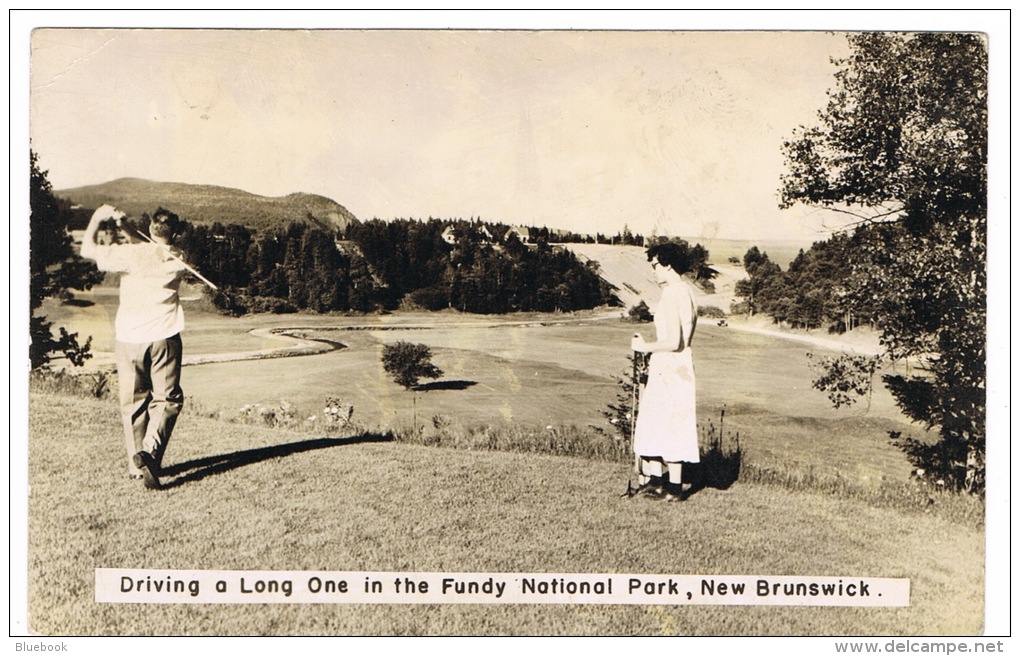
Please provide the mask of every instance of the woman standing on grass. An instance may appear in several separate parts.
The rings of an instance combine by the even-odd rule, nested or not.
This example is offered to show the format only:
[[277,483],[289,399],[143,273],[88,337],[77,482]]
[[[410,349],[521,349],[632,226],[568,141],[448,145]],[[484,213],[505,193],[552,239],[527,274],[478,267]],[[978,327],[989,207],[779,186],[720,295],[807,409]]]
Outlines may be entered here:
[[697,307],[691,286],[685,278],[714,273],[704,266],[705,252],[699,246],[692,249],[685,243],[665,243],[649,247],[647,255],[655,273],[657,283],[664,288],[654,316],[656,340],[649,342],[635,333],[630,346],[636,353],[650,353],[647,384],[642,391],[634,436],[634,449],[640,492],[664,498],[669,501],[683,501],[687,496],[683,484],[683,463],[698,463],[699,459],[695,395],[695,378],[691,344],[697,321]]

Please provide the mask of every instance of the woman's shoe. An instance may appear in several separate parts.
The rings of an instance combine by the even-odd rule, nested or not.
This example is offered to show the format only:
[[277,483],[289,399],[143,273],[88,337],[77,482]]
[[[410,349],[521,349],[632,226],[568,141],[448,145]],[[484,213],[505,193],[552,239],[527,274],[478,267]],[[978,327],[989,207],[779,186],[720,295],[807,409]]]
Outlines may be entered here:
[[681,502],[686,501],[689,495],[688,493],[684,491],[681,485],[674,485],[670,484],[666,488],[663,499],[668,502]]
[[661,498],[664,493],[664,488],[660,483],[654,482],[649,482],[638,487],[635,493],[646,497]]

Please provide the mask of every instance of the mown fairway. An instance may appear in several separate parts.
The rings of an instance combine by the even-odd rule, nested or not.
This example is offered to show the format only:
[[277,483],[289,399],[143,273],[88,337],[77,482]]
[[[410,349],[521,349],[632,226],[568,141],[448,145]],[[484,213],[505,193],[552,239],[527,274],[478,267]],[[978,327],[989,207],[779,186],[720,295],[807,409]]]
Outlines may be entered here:
[[[316,356],[202,365],[185,369],[185,391],[204,411],[219,410],[227,418],[249,403],[276,405],[282,400],[295,405],[299,419],[321,414],[326,396],[336,396],[355,406],[354,420],[365,427],[385,427],[427,423],[434,417],[444,417],[465,425],[515,425],[538,429],[595,426],[611,429],[602,413],[621,391],[613,377],[630,375],[626,349],[635,325],[611,319],[578,325],[541,325],[490,327],[482,324],[414,330],[330,330],[311,333],[346,344],[346,349]],[[801,467],[870,484],[885,479],[904,480],[910,469],[902,454],[888,443],[888,430],[920,431],[904,423],[885,390],[878,390],[870,402],[848,410],[833,410],[825,396],[809,387],[813,376],[805,354],[811,348],[799,343],[718,327],[706,321],[695,340],[699,409],[702,423],[719,423],[721,410],[726,409],[724,431],[738,434],[750,457],[762,466]],[[395,384],[380,366],[381,345],[399,340],[427,343],[444,375],[439,381],[425,381],[428,391],[412,393]]]
[[[967,635],[981,632],[983,607],[983,532],[979,524],[946,512],[941,500],[927,512],[922,507],[877,507],[856,499],[810,490],[738,482],[728,490],[704,489],[683,505],[617,497],[629,474],[626,464],[593,462],[574,458],[443,449],[390,442],[335,440],[191,417],[182,418],[168,457],[168,489],[154,493],[127,479],[114,403],[33,394],[30,405],[29,612],[32,631],[53,635],[509,635]],[[127,568],[435,572],[588,572],[906,577],[911,581],[910,607],[889,609],[673,606],[580,606],[171,605],[95,604],[94,568]]]
[[[511,425],[537,430],[597,427],[612,430],[602,413],[621,390],[612,376],[629,376],[629,337],[636,329],[652,335],[652,326],[590,316],[540,315],[489,317],[451,313],[429,313],[355,317],[304,315],[262,315],[232,319],[188,305],[185,358],[277,348],[281,343],[249,334],[255,328],[304,327],[304,333],[343,343],[347,348],[319,355],[195,365],[184,368],[183,385],[193,412],[233,419],[246,404],[279,405],[282,400],[293,406],[298,423],[321,414],[327,395],[354,404],[354,421],[369,430],[427,424],[440,417],[464,425]],[[906,479],[911,468],[901,452],[888,443],[888,430],[923,436],[922,428],[907,424],[880,383],[873,397],[849,409],[834,410],[823,394],[811,389],[812,371],[805,353],[832,354],[799,342],[723,328],[706,319],[699,324],[695,345],[700,423],[717,425],[725,407],[724,433],[738,434],[747,457],[759,467],[789,470],[871,486]],[[429,391],[406,392],[381,369],[381,345],[399,340],[429,344],[444,376],[436,381],[422,380]],[[104,287],[82,297],[96,302],[88,308],[52,308],[51,317],[85,334],[95,335],[96,349],[111,350],[110,321],[116,307],[115,289]]]

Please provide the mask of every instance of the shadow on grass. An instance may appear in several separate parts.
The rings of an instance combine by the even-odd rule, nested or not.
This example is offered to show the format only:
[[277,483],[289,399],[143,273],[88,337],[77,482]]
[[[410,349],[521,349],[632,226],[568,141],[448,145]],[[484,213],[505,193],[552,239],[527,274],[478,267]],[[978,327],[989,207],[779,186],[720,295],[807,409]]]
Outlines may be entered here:
[[455,380],[457,381],[440,381],[422,384],[414,388],[417,391],[453,390],[464,390],[478,383],[475,381]]
[[71,298],[63,301],[62,305],[73,307],[91,307],[96,304],[91,300],[85,299]]
[[734,450],[723,450],[718,443],[712,443],[707,452],[700,454],[700,463],[684,464],[684,480],[691,483],[689,494],[693,495],[699,491],[708,488],[726,490],[738,480],[741,468],[742,454],[738,444]]
[[359,436],[340,438],[319,438],[229,453],[191,460],[164,467],[161,472],[161,476],[175,476],[173,480],[163,482],[163,489],[176,487],[244,466],[300,453],[322,449],[366,443],[390,442],[394,439],[390,433],[382,434],[367,433]]

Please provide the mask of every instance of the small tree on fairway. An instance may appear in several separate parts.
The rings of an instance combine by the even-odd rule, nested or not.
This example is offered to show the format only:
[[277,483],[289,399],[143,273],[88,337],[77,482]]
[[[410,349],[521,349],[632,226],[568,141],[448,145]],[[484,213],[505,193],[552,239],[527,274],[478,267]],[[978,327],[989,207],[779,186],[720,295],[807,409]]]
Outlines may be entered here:
[[432,354],[430,348],[423,344],[415,344],[399,341],[394,344],[388,344],[383,347],[382,360],[385,371],[393,377],[394,381],[409,390],[415,388],[421,378],[428,378],[433,379],[441,377],[443,372],[431,362]]

